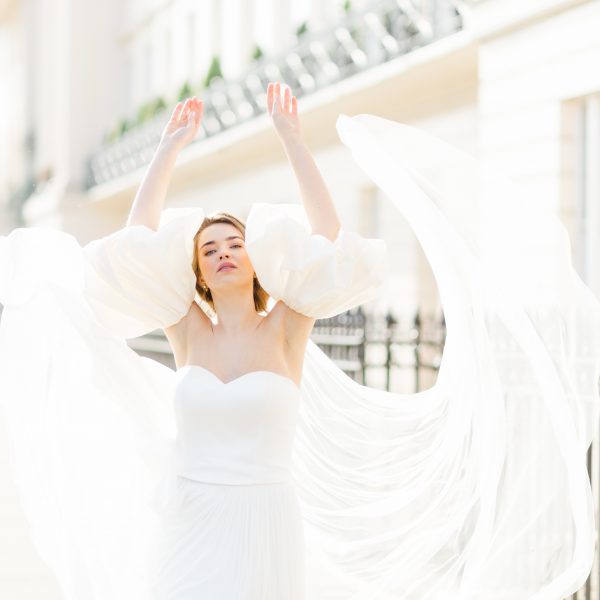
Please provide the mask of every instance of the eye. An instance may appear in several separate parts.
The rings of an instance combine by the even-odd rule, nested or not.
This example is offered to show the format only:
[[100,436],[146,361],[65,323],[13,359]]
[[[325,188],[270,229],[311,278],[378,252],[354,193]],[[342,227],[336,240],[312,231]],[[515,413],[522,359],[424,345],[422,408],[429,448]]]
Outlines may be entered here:
[[[210,253],[216,251],[214,249],[207,251],[205,254],[205,256],[208,256]],[[242,247],[242,245],[240,244],[235,244],[231,246],[233,247],[232,248],[238,247]]]

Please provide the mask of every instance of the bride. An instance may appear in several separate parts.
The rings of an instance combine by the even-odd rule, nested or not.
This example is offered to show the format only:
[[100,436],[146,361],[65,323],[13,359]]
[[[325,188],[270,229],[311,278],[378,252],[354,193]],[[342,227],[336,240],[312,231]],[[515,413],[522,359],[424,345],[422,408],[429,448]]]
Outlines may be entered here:
[[[305,348],[315,320],[293,310],[282,301],[277,302],[265,317],[258,314],[266,310],[266,292],[261,288],[245,248],[244,225],[233,215],[206,217],[194,238],[194,269],[198,279],[197,291],[219,317],[216,325],[195,302],[180,321],[165,329],[178,367],[188,363],[204,365],[224,381],[234,380],[241,373],[262,369],[280,373],[291,378],[299,385]],[[341,227],[330,196],[311,156],[301,139],[296,99],[287,87],[282,95],[279,83],[269,83],[267,90],[268,110],[298,179],[306,212],[310,220],[312,232],[333,241]],[[202,102],[194,97],[177,105],[163,135],[159,148],[136,197],[128,219],[128,225],[139,224],[153,228],[162,209],[171,169],[177,154],[196,134],[202,118]]]
[[[253,203],[245,223],[229,213],[206,214],[202,208],[162,208],[177,153],[192,140],[202,120],[202,102],[194,98],[176,106],[133,204],[126,227],[82,247],[66,232],[20,227],[0,239],[0,399],[10,439],[13,472],[36,549],[55,574],[66,599],[273,600],[561,599],[579,589],[589,574],[594,556],[594,510],[584,456],[597,429],[600,362],[600,303],[572,269],[568,235],[558,219],[535,204],[526,207],[505,181],[483,179],[477,161],[420,130],[372,115],[339,116],[337,130],[354,159],[413,228],[437,280],[448,332],[436,385],[415,395],[387,392],[353,382],[309,339],[313,323],[378,297],[385,282],[387,254],[385,240],[365,238],[342,227],[322,179],[300,136],[296,98],[270,83],[266,94],[269,114],[298,180],[303,205]],[[173,349],[177,371],[135,353],[124,341],[163,328]]]
[[[245,226],[231,214],[221,213],[205,218],[194,237],[193,269],[198,281],[196,291],[218,316],[216,325],[195,302],[179,322],[165,328],[179,372],[189,366],[178,387],[180,437],[189,436],[189,448],[183,448],[180,470],[189,476],[182,485],[188,507],[178,513],[161,532],[160,561],[154,568],[156,598],[289,598],[304,598],[304,546],[300,512],[283,456],[291,457],[296,403],[301,381],[304,353],[315,319],[295,311],[280,299],[264,317],[268,295],[260,285],[246,248]],[[313,216],[312,231],[334,242],[340,227],[336,212],[319,172],[300,137],[296,99],[287,87],[282,99],[279,83],[267,86],[268,111],[297,174],[307,214]],[[163,164],[174,163],[174,155],[194,137],[201,121],[202,102],[193,97],[176,107],[133,206],[127,223],[153,226],[151,215],[161,211],[169,174]],[[213,438],[219,435],[229,445],[220,447],[190,439]],[[196,412],[199,422],[195,428],[188,425]],[[216,412],[229,423],[211,421]],[[217,405],[227,401],[231,415]],[[214,512],[218,506],[220,516],[202,517]],[[250,413],[261,410],[260,419]]]

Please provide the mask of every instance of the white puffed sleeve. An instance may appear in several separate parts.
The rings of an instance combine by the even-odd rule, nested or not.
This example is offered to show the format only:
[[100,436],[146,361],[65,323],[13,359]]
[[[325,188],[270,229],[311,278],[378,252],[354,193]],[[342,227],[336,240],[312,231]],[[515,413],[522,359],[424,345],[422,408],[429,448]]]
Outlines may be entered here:
[[261,285],[274,300],[280,300],[297,312],[315,318],[325,318],[333,316],[376,298],[384,281],[384,265],[387,252],[385,240],[365,238],[354,232],[340,229],[335,242],[319,234],[313,234],[302,206],[295,204],[277,204],[257,203],[252,206],[246,222],[246,249]]
[[204,210],[200,208],[170,208],[162,210],[158,231],[142,225],[127,226],[107,236],[90,242],[84,247],[85,279],[84,294],[97,320],[113,333],[127,339],[175,324],[188,312],[195,296],[195,276],[192,269],[193,253],[193,238],[205,216]]

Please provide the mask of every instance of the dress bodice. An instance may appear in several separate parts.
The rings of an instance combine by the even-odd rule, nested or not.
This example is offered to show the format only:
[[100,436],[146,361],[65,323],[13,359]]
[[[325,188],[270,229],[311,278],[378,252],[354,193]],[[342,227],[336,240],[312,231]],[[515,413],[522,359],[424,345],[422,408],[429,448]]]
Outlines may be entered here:
[[249,484],[289,481],[300,389],[292,379],[271,371],[259,370],[244,374],[228,382],[221,381],[214,373],[198,365],[187,365],[179,369],[174,400],[177,429],[175,449],[175,463],[177,474],[199,481],[226,484]]

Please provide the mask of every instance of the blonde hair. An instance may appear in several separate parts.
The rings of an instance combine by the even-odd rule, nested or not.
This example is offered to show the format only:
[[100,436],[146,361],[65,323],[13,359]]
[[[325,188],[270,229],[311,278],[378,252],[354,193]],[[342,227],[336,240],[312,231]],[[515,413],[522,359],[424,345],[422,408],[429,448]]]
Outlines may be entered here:
[[[199,267],[198,244],[199,237],[204,229],[213,224],[218,223],[223,223],[232,225],[240,232],[245,240],[245,224],[229,213],[219,212],[205,218],[194,237],[194,251],[192,267],[196,277],[196,289],[201,299],[207,303],[214,312],[215,308],[210,289],[204,289],[200,283],[200,278],[202,274]],[[255,275],[253,281],[253,296],[256,313],[266,311],[269,294],[263,289]]]

